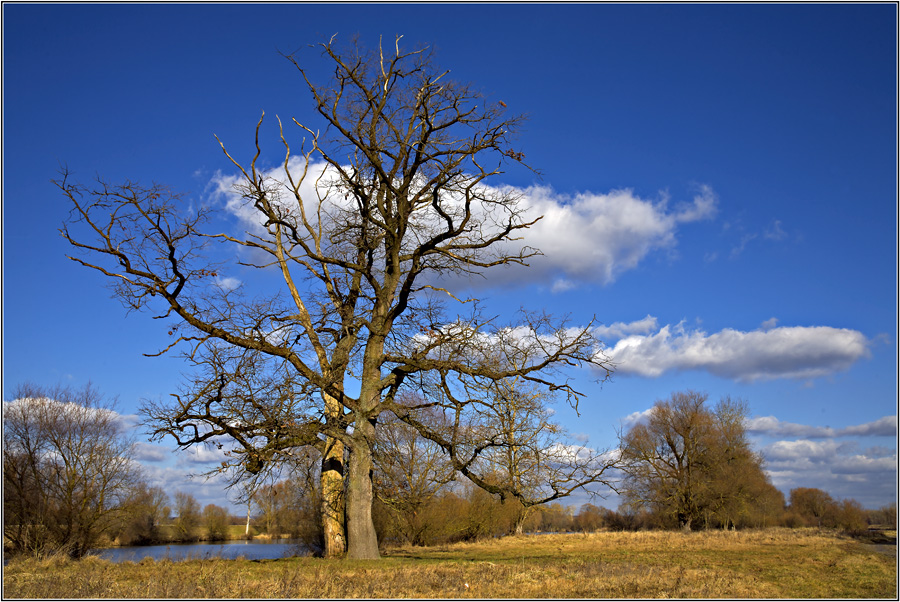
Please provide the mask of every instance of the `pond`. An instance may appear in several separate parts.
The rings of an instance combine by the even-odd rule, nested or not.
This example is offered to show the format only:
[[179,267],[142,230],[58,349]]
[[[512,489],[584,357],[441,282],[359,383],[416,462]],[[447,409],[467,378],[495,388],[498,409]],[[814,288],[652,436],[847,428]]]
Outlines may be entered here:
[[167,559],[174,560],[217,558],[230,559],[243,557],[250,560],[269,559],[276,559],[298,555],[306,555],[310,553],[310,549],[298,539],[274,539],[272,540],[240,540],[209,543],[170,544],[139,546],[126,546],[93,550],[92,553],[102,558],[115,562],[133,561],[137,562],[147,557],[157,560]]

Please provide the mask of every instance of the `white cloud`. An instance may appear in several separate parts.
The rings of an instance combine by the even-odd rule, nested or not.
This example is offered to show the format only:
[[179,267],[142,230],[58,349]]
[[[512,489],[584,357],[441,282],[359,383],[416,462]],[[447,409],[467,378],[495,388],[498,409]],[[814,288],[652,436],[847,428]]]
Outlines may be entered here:
[[731,253],[731,257],[735,258],[742,254],[745,249],[746,249],[747,245],[758,237],[758,235],[754,233],[746,234],[741,237],[739,242],[736,246],[732,248]]
[[[784,230],[781,220],[775,219],[769,225],[761,231],[755,231],[747,232],[739,223],[735,224],[727,223],[723,225],[723,232],[732,232],[729,236],[732,241],[737,239],[736,243],[732,242],[732,247],[730,255],[731,259],[736,259],[746,250],[749,244],[755,241],[763,242],[766,241],[774,242],[783,241],[788,238],[788,232]],[[716,252],[707,256],[707,261],[714,261],[717,256]]]
[[144,476],[149,485],[162,488],[169,496],[169,505],[174,504],[175,493],[180,492],[192,495],[196,498],[201,507],[211,504],[215,504],[237,514],[241,511],[233,502],[237,493],[225,489],[228,482],[226,476],[221,474],[216,474],[208,478],[200,475],[190,475],[191,471],[179,466],[170,467],[144,466]]
[[780,421],[773,416],[751,418],[748,422],[747,427],[748,432],[776,437],[801,437],[809,439],[822,438],[831,438],[853,436],[882,436],[893,437],[897,435],[897,416],[886,416],[873,422],[836,429],[829,427],[811,426]]
[[[618,332],[628,335],[602,351],[617,364],[617,373],[655,378],[667,372],[685,370],[702,370],[721,377],[744,381],[766,380],[780,378],[792,378],[803,379],[824,376],[848,368],[859,359],[869,355],[869,341],[859,331],[821,326],[809,327],[778,327],[745,332],[727,328],[711,335],[700,330],[688,331],[681,322],[675,326],[667,325],[654,332],[642,334],[627,334],[626,325],[606,327],[608,333]],[[650,325],[647,317],[640,324]]]
[[618,322],[608,326],[604,325],[599,326],[594,329],[595,334],[600,338],[614,340],[623,338],[625,336],[635,334],[648,334],[658,329],[658,321],[655,317],[648,315],[644,319],[628,323]]
[[816,441],[802,439],[794,441],[778,441],[766,446],[761,450],[766,462],[766,469],[774,485],[788,494],[791,488],[808,487],[822,489],[838,499],[855,499],[868,508],[875,508],[885,505],[896,498],[897,468],[896,450],[874,448],[860,451],[858,445],[854,441],[839,442],[834,440]]
[[170,459],[172,452],[166,447],[138,441],[134,444],[133,448],[134,458],[139,462],[162,462]]
[[795,441],[778,441],[769,445],[764,448],[765,457],[770,461],[803,461],[811,463],[821,462],[836,455],[842,444],[835,441],[826,441],[818,442],[803,439]]
[[747,428],[750,435],[783,438],[762,446],[760,450],[766,462],[765,467],[773,483],[787,495],[792,488],[809,487],[821,489],[838,499],[855,499],[868,508],[878,508],[895,499],[897,472],[897,450],[881,446],[862,447],[854,437],[868,436],[897,437],[897,416],[887,416],[871,422],[839,428],[833,428],[782,422],[772,415],[748,419]]
[[217,286],[225,292],[229,292],[238,288],[242,284],[241,280],[233,277],[217,277],[215,282]]
[[712,218],[716,213],[717,201],[712,189],[703,186],[691,203],[669,210],[666,196],[656,201],[639,198],[631,189],[614,190],[606,194],[587,192],[571,196],[560,195],[550,188],[534,186],[522,191],[523,201],[530,206],[530,214],[544,217],[525,234],[525,243],[540,249],[544,254],[529,261],[530,267],[527,274],[517,273],[517,277],[557,282],[561,280],[610,284],[622,273],[635,268],[651,251],[675,246],[677,229],[680,224]]
[[761,330],[766,331],[770,330],[776,327],[778,322],[777,318],[773,317],[761,323],[760,328]]
[[564,278],[557,278],[554,282],[550,290],[554,293],[558,293],[577,288],[577,283],[571,281]]
[[[630,189],[615,190],[608,193],[585,192],[570,196],[559,194],[549,187],[533,186],[525,189],[504,186],[499,188],[487,187],[481,189],[489,196],[500,193],[519,195],[522,207],[528,208],[523,218],[526,222],[544,216],[522,235],[522,240],[505,242],[507,250],[515,253],[522,244],[539,250],[544,254],[529,259],[529,269],[496,269],[490,271],[489,285],[535,282],[552,284],[552,292],[565,292],[584,282],[610,284],[623,272],[633,269],[653,250],[675,247],[678,225],[712,218],[717,210],[717,198],[709,186],[701,186],[692,201],[670,208],[668,196],[662,195],[658,200],[642,199]],[[307,216],[315,222],[316,214],[311,205],[320,197],[326,198],[326,214],[351,207],[352,201],[328,186],[334,184],[335,169],[318,163],[310,165],[307,178],[300,184],[300,193],[307,205]],[[240,176],[217,173],[209,185],[211,196],[218,201],[246,227],[257,234],[263,229],[258,213],[234,187],[241,182]],[[261,174],[276,201],[283,210],[296,213],[300,208],[286,187],[283,169],[278,167]],[[420,225],[439,224],[440,220],[427,206],[417,219]],[[296,182],[302,170],[302,161],[294,156],[289,165]],[[461,204],[461,200],[448,195],[444,201],[448,207]],[[448,281],[458,277],[447,274]],[[474,282],[465,278],[466,286]]]
[[111,408],[88,406],[68,401],[65,402],[46,397],[35,398],[27,397],[3,402],[3,413],[12,412],[16,408],[49,408],[53,416],[71,416],[72,420],[78,421],[82,420],[91,421],[95,419],[107,420],[119,433],[124,433],[135,427],[141,419],[135,414],[124,415]]
[[619,460],[621,452],[618,448],[610,450],[598,450],[587,446],[586,441],[581,445],[555,443],[544,450],[545,457],[551,459],[552,462],[579,464],[585,467],[591,467],[598,468],[612,464]]
[[649,408],[646,410],[633,412],[622,419],[623,428],[627,430],[640,423],[646,422],[649,418],[652,412],[653,408]]
[[193,445],[180,453],[186,462],[193,464],[220,464],[230,459],[225,454],[225,449],[213,448],[201,445]]
[[787,233],[783,230],[781,220],[774,220],[771,226],[768,227],[764,233],[764,238],[775,241],[782,240],[787,237]]
[[542,452],[554,461],[569,463],[583,463],[588,461],[595,456],[596,451],[584,445],[574,445],[559,443],[555,443]]

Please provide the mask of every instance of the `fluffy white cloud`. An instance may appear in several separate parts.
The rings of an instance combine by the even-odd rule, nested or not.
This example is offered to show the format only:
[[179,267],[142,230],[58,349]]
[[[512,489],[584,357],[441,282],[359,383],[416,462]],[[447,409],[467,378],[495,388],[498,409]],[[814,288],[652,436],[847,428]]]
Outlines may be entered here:
[[215,281],[216,285],[217,286],[224,291],[227,292],[237,289],[242,284],[241,280],[233,277],[217,277]]
[[[238,218],[242,225],[255,234],[261,233],[264,229],[260,214],[242,193],[242,188],[245,184],[242,174],[225,174],[218,171],[208,184],[207,190],[214,201],[223,203],[226,211]],[[314,222],[316,218],[315,208],[320,194],[329,200],[328,206],[340,204],[346,205],[343,195],[328,194],[328,190],[337,177],[336,171],[325,163],[311,163],[306,171],[307,176],[303,178],[305,163],[303,159],[298,157],[291,157],[288,166],[295,183],[300,182],[299,193],[309,211],[307,217]],[[300,208],[290,188],[290,184],[282,166],[280,165],[260,173],[272,203],[286,213],[300,214]]]
[[764,448],[765,457],[770,461],[804,461],[810,463],[820,462],[837,454],[845,443],[833,441],[822,441],[799,440],[795,441],[777,441]]
[[773,317],[761,323],[760,329],[766,331],[776,327],[778,322],[777,318]]
[[653,409],[652,407],[646,410],[633,412],[622,419],[623,428],[627,430],[636,425],[648,421]]
[[[519,196],[522,207],[527,208],[523,221],[544,217],[521,235],[523,240],[506,242],[506,250],[515,252],[523,245],[541,250],[542,255],[529,259],[529,269],[496,269],[490,271],[491,278],[483,282],[492,285],[534,283],[551,283],[552,292],[565,292],[584,282],[608,284],[623,272],[634,268],[653,250],[675,247],[678,225],[712,218],[717,212],[717,199],[712,189],[702,186],[691,202],[671,206],[667,195],[654,200],[641,198],[630,189],[615,190],[607,193],[585,192],[570,196],[557,193],[551,187],[537,186],[518,188],[505,186],[500,188],[482,187],[486,195],[509,194]],[[326,213],[351,207],[351,201],[334,186],[336,171],[319,163],[311,164],[299,190],[307,205],[307,217],[314,221],[317,216],[312,204],[320,197],[327,198]],[[209,184],[210,196],[224,204],[226,210],[238,218],[244,227],[257,234],[263,229],[257,212],[234,186],[241,184],[240,176],[218,173]],[[284,211],[299,212],[296,201],[286,187],[286,178],[281,166],[261,174],[277,203]],[[293,157],[289,166],[296,183],[300,180],[303,164],[300,159]],[[435,215],[421,215],[420,226],[441,225]],[[461,200],[448,195],[444,201],[448,207],[461,206]],[[478,281],[465,278],[465,284],[479,286]],[[458,276],[448,275],[448,280],[456,280]],[[485,217],[486,224],[495,218]]]
[[860,425],[847,427],[838,431],[841,435],[848,436],[897,436],[897,416],[886,416],[876,421]]
[[897,437],[897,416],[889,416],[867,423],[839,428],[832,428],[783,422],[772,416],[750,418],[746,430],[756,438],[778,438],[761,446],[760,450],[766,461],[766,470],[774,484],[788,496],[791,489],[799,487],[811,487],[821,489],[838,499],[853,498],[869,508],[878,508],[895,499],[897,472],[897,450],[881,446],[862,447],[856,437]]
[[637,334],[646,335],[659,329],[657,318],[647,315],[644,319],[628,323],[618,322],[611,325],[601,325],[594,329],[595,334],[602,340],[617,340],[629,335]]
[[670,209],[667,196],[657,200],[642,199],[629,189],[615,190],[605,194],[588,192],[571,196],[561,195],[548,187],[531,187],[521,191],[524,203],[530,207],[529,215],[544,217],[525,233],[525,243],[542,251],[543,256],[530,259],[528,271],[516,271],[516,277],[541,282],[553,282],[552,290],[558,292],[574,288],[575,282],[611,283],[622,273],[635,267],[653,250],[674,247],[678,225],[714,217],[717,209],[717,200],[711,188],[703,186],[692,202]]
[[820,438],[830,438],[854,436],[884,436],[893,437],[897,435],[897,416],[886,416],[873,422],[836,429],[829,427],[812,426],[779,421],[776,417],[771,416],[753,418],[748,421],[747,428],[749,433],[780,437],[801,437],[809,439]]
[[[683,324],[663,326],[655,332],[647,332],[654,324],[650,316],[632,325],[620,324],[598,329],[598,335],[618,333],[624,337],[602,351],[617,364],[617,373],[657,377],[667,372],[682,370],[702,370],[721,377],[744,381],[765,380],[779,378],[814,378],[849,368],[854,362],[869,355],[869,341],[859,331],[821,326],[766,328],[774,322],[768,320],[763,329],[747,332],[727,328],[711,335],[700,330],[688,331]],[[637,334],[628,334],[630,327]]]

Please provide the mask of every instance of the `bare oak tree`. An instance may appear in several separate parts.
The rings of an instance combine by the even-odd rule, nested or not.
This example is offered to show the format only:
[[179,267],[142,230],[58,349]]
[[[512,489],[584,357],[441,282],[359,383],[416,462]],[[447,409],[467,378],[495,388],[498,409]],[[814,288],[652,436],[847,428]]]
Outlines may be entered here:
[[[521,234],[535,222],[517,193],[488,184],[507,165],[523,165],[524,155],[510,144],[522,119],[436,67],[429,49],[403,50],[398,36],[393,46],[367,51],[358,45],[340,51],[333,39],[320,47],[334,74],[326,85],[317,85],[297,56],[289,56],[308,89],[324,129],[293,119],[306,140],[296,149],[278,119],[278,131],[284,153],[280,177],[262,170],[262,117],[256,127],[256,150],[248,164],[222,149],[240,173],[241,212],[254,217],[246,232],[204,232],[213,216],[210,206],[189,213],[177,195],[160,186],[100,184],[91,189],[73,183],[65,173],[57,184],[73,204],[73,217],[61,232],[83,254],[72,259],[107,275],[127,308],[158,310],[157,317],[174,321],[170,349],[181,346],[202,370],[170,404],[152,404],[146,412],[157,436],[173,435],[181,446],[233,442],[233,455],[226,464],[253,475],[304,446],[314,446],[322,455],[321,481],[326,555],[343,554],[345,543],[351,558],[376,558],[379,554],[371,513],[373,457],[380,415],[388,410],[441,447],[459,471],[482,487],[513,497],[523,494],[516,487],[492,485],[479,477],[475,459],[498,441],[478,442],[460,427],[477,404],[463,392],[514,376],[561,395],[576,407],[580,395],[556,368],[589,364],[607,374],[610,367],[591,334],[591,325],[573,329],[565,321],[523,312],[514,323],[500,324],[481,315],[475,301],[462,302],[442,277],[479,276],[492,267],[522,264],[539,252],[520,243]],[[241,263],[278,278],[279,287],[267,296],[214,285],[225,264],[215,262],[211,246],[218,241],[243,252]],[[432,429],[396,398],[425,385],[437,388],[429,401],[454,414],[457,425],[448,431]],[[596,467],[583,463],[569,471],[570,480],[552,496],[598,479]],[[465,316],[448,314],[444,303],[458,301],[471,308]],[[510,361],[495,362],[498,352]]]

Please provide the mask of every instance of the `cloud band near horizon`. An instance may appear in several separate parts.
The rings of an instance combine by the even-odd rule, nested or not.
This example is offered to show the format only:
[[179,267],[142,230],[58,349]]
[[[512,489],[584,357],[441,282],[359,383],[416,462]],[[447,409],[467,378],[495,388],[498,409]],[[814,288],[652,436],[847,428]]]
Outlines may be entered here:
[[870,355],[870,342],[860,331],[824,326],[802,326],[770,328],[771,320],[756,330],[745,332],[729,328],[710,334],[700,330],[687,330],[682,323],[660,327],[655,317],[648,316],[642,320],[628,324],[622,323],[599,327],[596,332],[599,337],[618,339],[616,343],[602,350],[615,363],[617,374],[655,378],[669,372],[694,370],[707,372],[713,375],[743,382],[762,381],[782,378],[793,379],[806,379],[824,376],[847,369],[859,360]]

